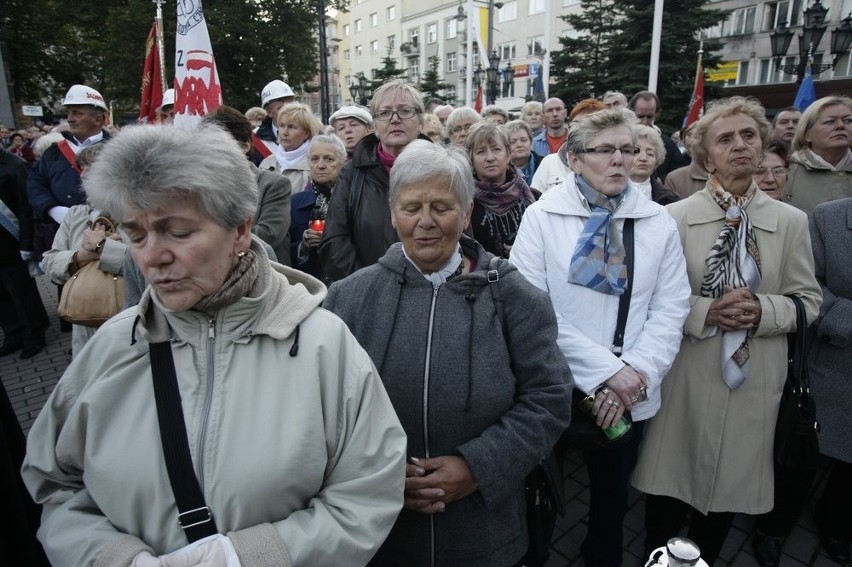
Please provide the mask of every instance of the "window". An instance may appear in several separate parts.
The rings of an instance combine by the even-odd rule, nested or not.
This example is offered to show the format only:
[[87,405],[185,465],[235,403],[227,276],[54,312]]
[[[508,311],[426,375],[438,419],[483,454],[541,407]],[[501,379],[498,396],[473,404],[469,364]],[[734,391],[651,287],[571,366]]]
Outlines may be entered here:
[[835,77],[847,77],[852,75],[852,56],[851,58],[848,52],[839,58],[834,74]]
[[529,0],[529,15],[545,12],[545,0]]
[[344,36],[348,36],[347,37],[351,35],[351,27],[349,24],[345,24],[347,25],[344,25]]
[[499,45],[498,47],[498,51],[500,55],[500,59],[504,61],[511,59],[516,58],[516,49],[517,45],[516,42],[507,42]]
[[445,100],[445,104],[454,105],[456,101],[456,89],[454,85],[445,89],[444,93]]
[[737,75],[736,85],[747,85],[749,80],[749,73],[750,61],[746,60],[744,61],[740,61],[739,64],[738,77]]
[[497,21],[500,23],[511,21],[517,19],[517,0],[513,0],[505,3],[498,11],[497,14]]
[[420,65],[419,58],[415,58],[410,61],[409,72],[409,79],[415,83],[419,83],[420,77]]
[[349,49],[345,49],[344,52],[344,60],[349,61],[351,60],[351,50]]
[[395,6],[389,6],[386,11],[387,16],[386,20],[390,21],[395,19]]
[[387,37],[387,45],[391,51],[395,48],[395,35],[391,35]]
[[355,25],[355,32],[357,33],[362,31],[362,20],[360,19],[356,19],[354,23]]
[[756,9],[755,5],[754,6],[734,10],[727,20],[722,23],[721,36],[730,36],[747,34],[754,32],[754,24]]
[[357,45],[356,47],[355,45],[355,54],[356,58],[358,58],[362,57],[363,54],[363,50],[361,45]]
[[528,55],[532,56],[544,54],[544,35],[539,35],[528,39],[527,43]]
[[432,44],[437,42],[438,38],[438,28],[437,23],[432,23],[427,25],[426,31],[427,39],[427,44]]
[[446,31],[445,35],[446,39],[452,39],[457,36],[458,26],[458,22],[455,18],[450,18],[446,23]]
[[378,25],[378,15],[377,13],[373,13],[371,14],[370,15],[370,24],[373,28],[374,27]]
[[378,40],[372,40],[370,44],[370,53],[374,55],[379,53],[379,44]]
[[782,22],[786,22],[789,27],[799,25],[802,12],[801,0],[791,0],[793,1],[770,2],[765,5],[765,10],[763,26],[763,30],[770,31],[778,27]]
[[419,46],[419,28],[413,28],[409,30],[409,41],[414,49]]
[[563,0],[563,6],[569,6],[579,4],[581,0]]
[[451,52],[446,54],[446,68],[447,72],[455,72],[457,69],[457,56],[455,52]]

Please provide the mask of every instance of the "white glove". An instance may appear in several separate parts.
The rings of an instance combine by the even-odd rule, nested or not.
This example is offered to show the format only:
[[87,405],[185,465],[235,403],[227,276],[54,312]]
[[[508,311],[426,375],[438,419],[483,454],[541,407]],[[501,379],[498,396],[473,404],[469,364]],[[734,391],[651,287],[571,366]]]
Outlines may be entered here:
[[69,210],[69,207],[59,206],[55,206],[48,210],[48,215],[60,225],[65,216]]
[[229,538],[221,534],[217,534],[197,541],[172,553],[156,557],[147,552],[136,555],[130,567],[241,567],[237,554]]
[[31,251],[27,251],[21,250],[19,251],[21,259],[26,262],[33,258],[33,252]]

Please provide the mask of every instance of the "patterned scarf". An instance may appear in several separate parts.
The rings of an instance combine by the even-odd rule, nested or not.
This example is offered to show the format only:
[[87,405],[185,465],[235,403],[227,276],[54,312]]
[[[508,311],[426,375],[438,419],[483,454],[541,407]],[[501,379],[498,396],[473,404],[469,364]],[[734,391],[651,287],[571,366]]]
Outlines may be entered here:
[[239,260],[226,279],[221,288],[212,294],[205,297],[196,304],[193,309],[207,313],[212,313],[225,306],[230,305],[248,294],[257,279],[259,270],[259,264],[255,250],[249,249]]
[[480,224],[487,229],[492,239],[496,242],[505,242],[507,238],[517,233],[524,212],[528,206],[536,201],[530,189],[517,169],[510,164],[506,180],[503,184],[499,184],[475,179],[475,189],[474,200],[484,208],[484,214]]
[[[733,195],[723,189],[717,177],[713,175],[708,181],[708,186],[715,201],[726,213],[725,223],[705,261],[705,271],[700,290],[701,297],[721,298],[726,285],[735,288],[747,287],[753,292],[759,287],[761,280],[761,268],[760,255],[753,227],[745,210],[758,189],[754,181],[742,197]],[[743,384],[749,373],[749,346],[747,330],[743,329],[738,331],[724,332],[722,339],[722,355],[723,378],[730,389],[735,390]]]
[[576,178],[578,188],[587,201],[591,209],[591,213],[576,244],[570,263],[568,281],[606,294],[615,295],[623,295],[627,284],[627,271],[625,261],[625,252],[621,234],[613,215],[629,190],[629,183],[621,194],[610,198],[594,189],[578,174]]

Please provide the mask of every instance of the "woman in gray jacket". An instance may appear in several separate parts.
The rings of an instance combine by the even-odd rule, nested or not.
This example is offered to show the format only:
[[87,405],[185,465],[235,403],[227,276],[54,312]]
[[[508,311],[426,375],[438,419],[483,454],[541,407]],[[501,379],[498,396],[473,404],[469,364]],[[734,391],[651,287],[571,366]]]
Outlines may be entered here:
[[[23,477],[32,496],[44,509],[39,537],[53,566],[178,567],[203,564],[212,567],[366,564],[389,531],[402,505],[405,437],[371,361],[339,319],[319,308],[326,288],[310,275],[270,262],[260,240],[250,232],[258,192],[250,164],[229,134],[208,125],[191,131],[164,125],[124,129],[104,150],[84,181],[91,201],[121,222],[132,254],[149,284],[138,304],[107,321],[70,365],[30,431]],[[192,512],[178,507],[178,496],[192,491],[175,488],[163,441],[180,435],[161,436],[159,415],[168,414],[155,390],[162,384],[174,383],[173,432],[185,431],[183,455],[190,461],[180,487],[196,486],[204,505]],[[153,370],[151,352],[161,352],[174,368],[174,379]],[[213,532],[202,540],[196,532],[205,528]]]
[[470,219],[474,189],[470,166],[461,151],[417,140],[401,153],[390,177],[391,216],[401,242],[393,245],[377,264],[364,269],[333,285],[323,306],[342,317],[375,363],[408,436],[405,504],[398,521],[371,564],[378,566],[464,565],[468,567],[504,567],[517,564],[528,546],[524,514],[524,477],[542,459],[568,424],[570,415],[569,395],[572,381],[569,368],[556,345],[556,319],[547,295],[533,287],[513,266],[488,254],[479,244],[462,234]]

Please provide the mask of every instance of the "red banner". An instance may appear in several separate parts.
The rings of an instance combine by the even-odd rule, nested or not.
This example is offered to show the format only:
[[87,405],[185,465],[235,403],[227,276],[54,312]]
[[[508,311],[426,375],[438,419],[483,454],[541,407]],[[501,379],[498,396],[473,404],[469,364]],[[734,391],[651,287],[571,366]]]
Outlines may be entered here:
[[152,27],[146,42],[145,61],[142,79],[140,111],[138,122],[145,124],[155,124],[157,116],[157,108],[161,106],[163,97],[163,86],[161,82],[161,75],[159,55],[156,36],[157,27],[156,20]]

